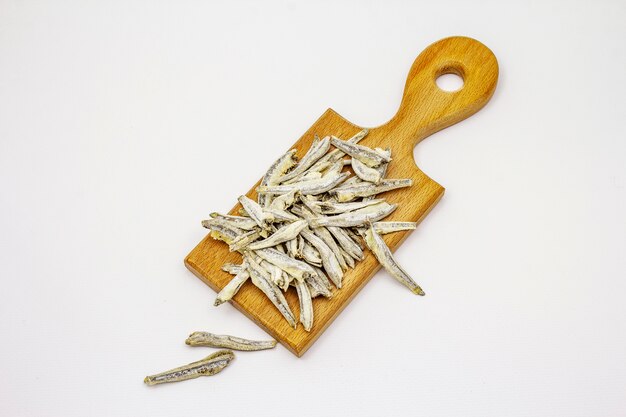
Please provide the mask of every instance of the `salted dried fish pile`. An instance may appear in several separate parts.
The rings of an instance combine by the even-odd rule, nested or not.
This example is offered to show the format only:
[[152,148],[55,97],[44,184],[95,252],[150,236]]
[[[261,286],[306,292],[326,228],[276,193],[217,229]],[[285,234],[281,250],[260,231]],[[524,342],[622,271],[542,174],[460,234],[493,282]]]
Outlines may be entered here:
[[[332,136],[321,139],[316,137],[307,153],[298,161],[293,150],[288,151],[272,164],[256,190],[258,194],[257,201],[241,195],[238,200],[242,207],[238,215],[211,214],[211,218],[202,222],[212,237],[228,244],[231,251],[236,251],[242,254],[242,264],[224,264],[223,270],[233,275],[232,279],[219,293],[215,301],[216,306],[230,300],[248,280],[263,292],[292,327],[296,329],[297,321],[283,294],[290,286],[295,287],[300,303],[299,320],[308,332],[313,326],[314,311],[312,299],[319,296],[332,298],[331,283],[340,290],[345,272],[363,259],[363,251],[366,245],[386,270],[396,279],[416,294],[425,295],[420,287],[397,263],[380,235],[394,232],[415,229],[416,222],[381,221],[395,210],[398,205],[388,203],[377,195],[388,191],[413,185],[410,179],[385,179],[388,165],[392,160],[390,149],[371,148],[358,144],[369,132],[363,130],[347,141]],[[351,167],[354,174],[343,169],[347,166]]]

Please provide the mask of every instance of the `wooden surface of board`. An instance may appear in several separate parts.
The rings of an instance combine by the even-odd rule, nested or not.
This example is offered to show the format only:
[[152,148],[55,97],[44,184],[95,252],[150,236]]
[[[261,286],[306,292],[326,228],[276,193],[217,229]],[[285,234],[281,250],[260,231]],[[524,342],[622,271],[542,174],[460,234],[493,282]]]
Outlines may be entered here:
[[[413,148],[424,138],[470,116],[482,108],[490,99],[496,87],[498,76],[498,65],[494,54],[480,42],[466,37],[449,37],[432,44],[419,55],[410,69],[400,107],[395,116],[386,124],[372,128],[361,144],[371,147],[391,148],[393,158],[385,178],[412,178],[413,186],[381,194],[390,203],[398,203],[398,208],[384,220],[421,221],[443,195],[444,188],[424,174],[414,163]],[[249,282],[245,284],[231,302],[238,309],[296,355],[301,356],[378,270],[379,265],[372,253],[366,250],[364,260],[346,272],[341,290],[333,289],[333,298],[314,298],[314,325],[311,332],[306,332],[301,324],[294,331],[262,292]],[[228,283],[232,276],[220,269],[224,262],[241,262],[241,254],[229,252],[228,246],[207,236],[185,258],[185,265],[216,292]],[[283,151],[294,148],[300,158],[309,147],[315,135],[323,137],[331,134],[346,140],[361,129],[329,108],[304,134],[295,144]],[[442,91],[434,81],[441,75],[449,73],[458,74],[464,81],[463,87],[453,92]],[[390,248],[394,251],[408,235],[407,231],[382,236]],[[294,314],[298,315],[298,301],[295,289],[290,288],[285,296]],[[398,291],[408,297],[419,297],[399,286]],[[246,195],[256,200],[256,183]],[[238,204],[230,213],[234,214],[240,209]],[[233,202],[239,196],[233,193]]]

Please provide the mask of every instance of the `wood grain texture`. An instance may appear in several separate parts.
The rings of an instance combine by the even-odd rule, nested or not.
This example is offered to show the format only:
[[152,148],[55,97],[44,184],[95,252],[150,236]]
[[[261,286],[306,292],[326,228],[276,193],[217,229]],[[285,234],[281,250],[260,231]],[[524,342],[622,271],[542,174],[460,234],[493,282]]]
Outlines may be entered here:
[[[414,186],[389,192],[382,195],[391,203],[399,203],[398,209],[384,220],[421,221],[443,195],[444,188],[424,174],[414,163],[413,147],[426,137],[474,114],[488,102],[496,88],[498,76],[498,65],[494,54],[480,42],[466,37],[449,37],[432,44],[419,55],[412,66],[408,76],[401,105],[395,116],[386,124],[373,128],[361,143],[371,147],[392,147],[393,159],[389,166],[387,178],[412,178]],[[233,305],[296,355],[301,356],[378,270],[380,265],[369,251],[365,251],[365,259],[345,274],[342,289],[333,291],[333,299],[314,298],[314,327],[307,333],[300,324],[296,330],[292,329],[262,292],[250,283],[245,284],[232,301]],[[228,283],[232,276],[219,269],[224,262],[241,262],[241,254],[228,252],[228,246],[207,236],[191,252],[185,259],[185,266],[217,292]],[[295,148],[300,158],[309,147],[316,133],[320,136],[333,135],[346,139],[362,129],[346,120],[329,108],[291,148]],[[446,92],[438,88],[435,81],[439,75],[453,73],[463,77],[464,87],[454,92]],[[384,235],[386,242],[393,251],[405,240],[409,231]],[[298,302],[295,290],[291,287],[285,296],[293,312],[298,315]],[[419,298],[399,286],[398,292],[419,302]],[[257,184],[246,194],[255,200]],[[235,213],[241,207],[237,204],[230,213]]]

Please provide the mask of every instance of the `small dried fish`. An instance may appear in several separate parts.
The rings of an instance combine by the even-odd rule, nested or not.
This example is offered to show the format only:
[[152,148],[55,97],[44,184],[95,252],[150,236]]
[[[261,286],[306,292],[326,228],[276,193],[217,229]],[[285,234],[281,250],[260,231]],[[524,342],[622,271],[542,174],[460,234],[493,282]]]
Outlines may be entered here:
[[240,265],[232,263],[224,263],[221,268],[223,271],[228,273],[232,275],[236,275],[242,271],[242,270],[246,270],[242,263],[242,265]]
[[[335,190],[339,190],[347,188],[354,185],[366,183],[357,176],[352,176],[354,177],[351,177],[345,181],[339,186],[335,188]],[[334,198],[333,196],[334,192],[330,193],[330,197]]]
[[254,250],[272,247],[280,243],[291,240],[297,237],[302,229],[308,226],[308,222],[305,220],[299,220],[279,229],[269,237],[263,240],[252,243],[247,247],[251,250]]
[[301,182],[311,180],[318,179],[322,178],[322,173],[320,172],[316,172],[310,171],[312,172],[306,172],[299,175],[293,178],[282,183],[283,184],[292,184],[297,182]]
[[410,179],[388,179],[386,180],[382,180],[378,185],[366,182],[361,184],[357,184],[349,187],[333,190],[332,193],[336,197],[338,202],[347,202],[353,200],[358,197],[364,197],[377,194],[396,189],[411,186],[413,181]]
[[248,279],[249,277],[249,273],[247,269],[243,269],[234,276],[229,282],[218,294],[214,302],[214,306],[219,306],[225,302],[230,301]]
[[227,335],[217,335],[207,332],[193,332],[185,341],[186,344],[192,346],[199,346],[219,348],[223,348],[242,351],[256,351],[274,348],[277,343],[275,340],[263,341],[255,341]]
[[424,295],[424,291],[420,287],[396,262],[390,250],[381,237],[374,230],[373,225],[366,232],[366,242],[368,246],[372,251],[380,263],[387,271],[391,275],[397,280],[408,288],[414,293],[418,295]]
[[[337,244],[328,230],[324,227],[316,227],[312,229],[314,234],[318,237],[329,247],[339,263],[343,271],[347,271],[348,266],[341,253]],[[309,222],[315,219],[314,214],[305,207],[300,207],[299,213]]]
[[389,147],[385,149],[382,149],[377,147],[373,150],[385,158],[389,160],[388,162],[391,161],[391,150]]
[[[375,169],[380,173],[381,180],[385,178],[389,163],[384,163],[379,166]],[[363,201],[368,201],[372,200],[376,198],[376,194],[374,194],[369,196],[363,197]],[[390,156],[391,156],[391,152],[389,148],[387,148],[388,154]]]
[[148,376],[144,379],[144,383],[151,386],[164,383],[177,382],[197,378],[203,376],[211,376],[221,372],[224,368],[228,366],[235,357],[232,351],[228,350],[221,350],[212,354],[201,360],[154,375]]
[[295,258],[299,256],[297,255],[298,247],[298,239],[295,238],[291,240],[286,242],[285,243],[287,249],[287,253],[291,258]]
[[362,240],[357,233],[356,233],[350,228],[344,228],[341,230],[344,230],[346,234],[350,236],[353,241],[358,245],[361,250],[365,249],[365,247],[363,243],[362,244]]
[[[331,164],[336,161],[342,158],[346,154],[338,149],[334,149],[322,157],[306,171],[316,172],[320,172],[327,168]],[[346,142],[353,143],[358,143],[361,139],[367,135],[368,131],[366,128],[352,137]],[[335,138],[339,141],[341,139]]]
[[300,322],[303,324],[305,331],[309,332],[313,325],[313,320],[314,316],[313,309],[311,294],[306,283],[305,282],[295,281],[295,285],[297,293],[299,299],[300,313]]
[[314,268],[317,273],[316,279],[329,291],[329,295],[332,288],[332,287],[331,283],[327,275],[322,269],[321,267],[314,267]]
[[260,230],[252,230],[246,233],[240,235],[232,241],[229,245],[229,249],[231,252],[238,251],[246,247],[250,244],[255,241],[261,236]]
[[[262,179],[260,185],[265,186],[274,185],[278,183],[278,179],[281,177],[291,168],[297,163],[295,156],[296,150],[292,149],[281,156],[272,164]],[[270,199],[268,196],[260,195],[258,199],[261,206],[266,207],[269,205]]]
[[334,216],[324,216],[318,217],[309,221],[310,227],[331,226],[346,227],[359,226],[367,223],[368,222],[375,222],[385,217],[394,211],[398,205],[395,204],[391,205],[385,202],[382,202],[377,204],[353,211],[344,213]]
[[285,210],[276,209],[269,207],[263,209],[263,212],[273,217],[274,221],[279,222],[291,222],[296,221],[301,219],[289,212]]
[[212,224],[211,227],[210,236],[215,239],[220,240],[230,245],[239,235],[243,233],[243,230],[239,229],[240,231],[238,232],[229,227],[225,226],[221,224]]
[[324,227],[317,227],[311,229],[315,235],[321,239],[331,250],[335,256],[342,270],[345,271],[349,268],[341,252],[339,247],[329,231]]
[[223,215],[214,212],[210,214],[212,218],[207,220],[203,220],[202,223],[203,227],[210,229],[210,225],[215,223],[219,223],[245,230],[251,230],[257,227],[256,222],[252,219],[248,217],[237,216],[227,215]]
[[295,190],[304,196],[309,194],[314,195],[324,193],[334,188],[351,175],[346,172],[339,175],[325,177],[318,179],[299,182],[291,184],[271,186],[260,186],[255,190],[260,194],[284,194]]
[[344,165],[342,160],[339,160],[333,163],[332,163],[325,169],[323,173],[323,177],[329,177],[329,176],[333,177],[340,174],[342,170]]
[[302,256],[305,261],[310,264],[318,267],[322,266],[322,261],[319,253],[309,242],[304,242],[302,253]]
[[272,248],[267,248],[254,251],[257,255],[268,262],[273,264],[285,271],[290,275],[300,280],[306,279],[308,275],[315,274],[315,270],[311,266],[304,262],[294,259],[283,253]]
[[292,327],[295,328],[297,324],[286,300],[279,288],[261,273],[261,266],[250,256],[247,257],[248,269],[252,281],[255,286],[265,293],[265,294]]
[[385,234],[401,231],[414,230],[417,226],[417,222],[405,222],[393,221],[391,222],[377,222],[373,223],[374,230],[380,235]]
[[331,285],[327,278],[321,269],[317,268],[316,267],[317,275],[312,275],[308,278],[305,281],[309,287],[312,299],[319,295],[328,298],[332,297],[331,289]]
[[276,210],[281,210],[283,211],[292,206],[295,200],[298,190],[294,189],[287,193],[281,195],[275,198],[270,205],[270,208]]
[[260,205],[246,196],[240,196],[238,200],[244,209],[257,224],[259,226],[263,229],[267,230],[269,223],[273,222],[274,218],[271,214],[265,213]]
[[336,287],[341,289],[343,275],[343,271],[336,257],[330,248],[318,237],[312,232],[310,230],[304,229],[301,233],[303,237],[307,240],[317,249],[321,256],[323,265],[326,272]]
[[345,250],[348,254],[356,260],[363,260],[363,254],[362,250],[351,238],[347,233],[345,228],[342,228],[334,226],[328,226],[327,228],[329,232],[333,235],[339,244],[341,248]]
[[[340,160],[346,154],[339,149],[334,149],[325,155],[315,164],[309,170],[316,171],[321,171],[331,164],[332,162]],[[368,133],[368,129],[363,129],[345,142],[355,144],[362,140]],[[330,137],[338,140],[342,140],[334,136]],[[325,164],[327,164],[323,167],[320,167]]]
[[356,175],[363,180],[376,184],[380,182],[382,178],[381,174],[376,168],[372,168],[368,166],[356,158],[351,158],[351,165]]
[[327,215],[330,214],[339,214],[360,209],[366,207],[377,204],[384,201],[383,199],[374,199],[368,201],[348,202],[344,203],[332,202],[320,202],[319,207],[323,214]]
[[260,263],[270,274],[270,280],[278,287],[282,289],[288,286],[289,280],[285,281],[284,277],[283,272],[280,268],[275,265],[268,262],[259,257]]
[[279,183],[282,183],[303,173],[325,154],[328,150],[330,146],[330,137],[326,137],[318,142],[314,144],[300,161],[296,167],[278,180]]
[[357,144],[348,143],[331,137],[330,143],[334,146],[350,156],[359,160],[369,167],[375,167],[385,162],[389,162],[391,158],[367,147]]
[[347,252],[342,248],[340,247],[339,246],[339,250],[342,257],[349,268],[353,269],[355,266],[354,258]]
[[[313,196],[309,195],[305,196],[301,196],[300,199],[299,199],[306,208],[313,213],[320,214],[322,214],[319,204],[321,204],[322,203],[316,200],[315,200]],[[294,208],[299,210],[299,207]]]

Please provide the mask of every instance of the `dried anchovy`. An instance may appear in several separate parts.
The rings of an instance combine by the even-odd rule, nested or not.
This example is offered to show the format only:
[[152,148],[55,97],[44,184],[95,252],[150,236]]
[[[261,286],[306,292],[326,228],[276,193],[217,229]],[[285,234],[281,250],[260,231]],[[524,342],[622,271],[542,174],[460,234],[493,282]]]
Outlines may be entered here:
[[296,289],[299,300],[300,312],[300,322],[303,324],[305,331],[310,331],[313,325],[313,319],[314,315],[313,310],[311,294],[306,283],[296,281],[295,284]]
[[314,298],[320,295],[327,298],[332,298],[331,285],[328,279],[324,273],[321,269],[316,267],[317,274],[309,276],[305,281],[309,288],[311,293],[311,297]]
[[397,263],[393,257],[390,250],[378,233],[377,234],[372,226],[366,231],[366,242],[382,266],[398,281],[409,288],[414,293],[418,295],[424,295],[423,291],[420,287]]
[[287,193],[281,195],[275,198],[270,205],[270,208],[276,210],[283,210],[283,211],[292,206],[295,200],[298,191],[295,189]]
[[[292,149],[277,159],[270,167],[262,179],[260,185],[264,186],[273,185],[278,183],[278,178],[282,177],[286,172],[296,164],[295,156],[296,150]],[[258,201],[261,206],[266,207],[269,205],[270,199],[268,196],[260,195]]]
[[[376,168],[381,175],[381,179],[383,179],[386,175],[389,164],[390,163],[384,163],[377,167]],[[372,200],[376,198],[376,194],[368,196],[364,197],[363,196],[363,201],[368,201]],[[385,154],[391,157],[391,151],[390,147],[385,149]]]
[[296,329],[296,322],[294,317],[285,298],[280,290],[277,286],[261,273],[261,267],[252,257],[248,257],[247,259],[249,267],[248,268],[253,284],[258,288],[265,293],[265,294],[275,306],[292,327]]
[[359,238],[359,235],[350,228],[344,228],[343,230],[345,231],[347,235],[349,235],[354,242],[358,245],[361,250],[365,249],[365,245],[361,242],[363,241]]
[[318,206],[323,214],[327,215],[330,214],[339,214],[360,209],[369,206],[377,204],[384,201],[383,199],[374,199],[367,201],[351,202],[341,203],[329,201],[321,202],[318,203]]
[[339,263],[339,264],[343,271],[347,271],[348,267],[338,245],[327,228],[323,227],[312,228],[313,233],[318,237],[330,248],[332,252],[335,256]]
[[358,159],[369,167],[375,167],[385,162],[389,162],[392,159],[388,156],[364,146],[357,144],[353,144],[342,141],[335,138],[331,138],[331,144],[352,157]]
[[337,288],[341,288],[343,275],[343,271],[335,255],[329,247],[318,237],[309,230],[304,229],[301,233],[303,237],[307,240],[317,249],[321,256],[323,265],[326,272]]
[[256,351],[274,348],[277,343],[275,340],[263,341],[255,341],[227,335],[217,335],[207,332],[193,332],[185,341],[186,344],[192,346],[201,346],[219,348],[223,348],[242,351]]
[[224,368],[228,366],[235,357],[233,352],[229,350],[221,350],[212,354],[201,360],[157,374],[145,377],[144,382],[148,385],[155,385],[164,383],[177,382],[197,378],[203,376],[211,376],[221,372]]
[[245,230],[251,230],[257,227],[257,225],[255,221],[249,217],[229,215],[224,215],[214,212],[210,214],[211,219],[202,221],[203,227],[211,228],[207,226],[212,223],[220,221],[225,224],[229,224],[232,226]]
[[352,270],[355,266],[354,258],[347,252],[343,249],[344,248],[339,247],[339,251],[343,259],[345,264]]
[[240,229],[240,232],[238,232],[229,227],[225,226],[221,224],[212,224],[210,230],[210,236],[215,239],[220,240],[230,245],[237,237],[243,233],[243,230]]
[[370,206],[357,210],[340,214],[335,216],[324,216],[313,219],[308,223],[313,227],[327,226],[350,227],[363,225],[369,222],[375,222],[389,215],[396,209],[397,205],[395,204],[391,205],[385,202],[383,202]]
[[356,158],[351,158],[351,165],[356,175],[363,180],[376,184],[377,184],[381,181],[382,177],[381,173],[375,168],[371,168]]
[[285,184],[289,184],[306,181],[309,180],[319,179],[323,176],[321,172],[316,172],[312,171],[310,172],[306,172],[299,175],[291,179],[284,182],[282,183]]
[[230,301],[248,279],[250,277],[247,269],[243,269],[235,275],[229,282],[218,294],[214,302],[214,306],[219,306],[225,302]]
[[283,210],[270,207],[268,208],[264,208],[263,211],[265,214],[272,216],[275,221],[283,222],[286,221],[291,222],[296,221],[301,219],[291,213]]
[[229,249],[231,252],[240,250],[248,246],[253,242],[257,240],[261,235],[261,231],[257,229],[258,230],[252,230],[246,233],[240,235],[232,241],[229,245]]
[[322,261],[319,253],[309,242],[305,242],[302,249],[302,256],[305,261],[310,264],[318,267],[322,266]]
[[238,265],[233,263],[226,263],[222,265],[221,269],[225,272],[229,273],[232,275],[236,275],[242,271],[246,268],[242,265]]
[[328,231],[333,235],[343,250],[344,250],[352,257],[356,260],[363,260],[363,254],[362,250],[351,238],[347,233],[344,228],[333,226],[329,226],[331,227],[327,227]]
[[298,191],[300,194],[305,195],[309,194],[314,195],[326,192],[334,188],[348,177],[350,174],[347,172],[339,175],[324,177],[317,179],[300,182],[284,185],[269,186],[265,187],[261,186],[256,189],[259,194],[282,194],[290,192],[294,190]]
[[315,141],[313,145],[294,169],[279,179],[279,182],[285,182],[285,181],[295,177],[305,171],[324,155],[328,150],[330,146],[330,137],[326,137],[320,141],[318,140],[316,144]]
[[283,253],[272,248],[267,248],[255,251],[256,254],[268,262],[274,264],[292,276],[298,279],[306,279],[308,275],[315,274],[315,270],[311,266],[304,262],[294,259]]
[[[334,161],[339,160],[346,154],[339,149],[334,149],[325,155],[317,161],[314,165],[309,168],[309,171],[321,171],[331,164]],[[363,129],[356,134],[346,141],[349,143],[356,144],[365,137],[369,133],[368,129]],[[335,139],[340,140],[340,139],[333,136],[330,137]]]
[[260,205],[256,202],[245,196],[240,196],[238,199],[243,208],[257,224],[259,226],[263,229],[267,229],[269,224],[274,220],[274,217],[270,214],[265,213]]
[[365,183],[353,185],[353,186],[335,190],[331,193],[336,197],[338,202],[345,202],[353,200],[358,197],[365,197],[400,188],[407,187],[412,185],[412,179],[392,179],[390,180],[382,180],[379,184]]
[[290,257],[295,259],[297,257],[298,249],[298,240],[299,239],[295,238],[291,240],[286,242],[285,243],[287,249],[287,253]]
[[386,234],[401,231],[414,230],[417,226],[417,222],[376,222],[372,224],[377,234]]
[[288,241],[293,239],[298,236],[301,230],[308,226],[307,220],[298,220],[277,230],[274,234],[263,240],[248,245],[248,249],[254,250],[272,247],[280,243]]

